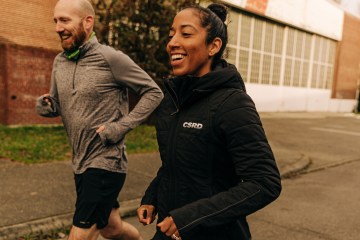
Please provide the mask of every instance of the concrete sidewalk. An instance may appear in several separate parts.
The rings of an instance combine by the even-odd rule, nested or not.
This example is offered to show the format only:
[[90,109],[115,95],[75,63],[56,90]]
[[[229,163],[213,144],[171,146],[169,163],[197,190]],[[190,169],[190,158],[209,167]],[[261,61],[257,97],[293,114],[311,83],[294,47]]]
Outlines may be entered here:
[[[72,221],[72,216],[74,209],[75,197],[75,193],[72,170],[69,162],[60,162],[30,165],[18,163],[0,159],[0,182],[1,186],[0,197],[0,240],[5,239],[15,239],[20,236],[31,233],[46,232],[55,229],[70,226]],[[139,205],[139,201],[148,185],[155,175],[160,165],[159,153],[149,153],[147,154],[135,154],[129,155],[129,170],[125,184],[119,198],[121,203],[121,213],[123,217],[133,215]],[[286,177],[308,166],[310,162],[306,156],[298,152],[290,151],[274,144],[270,140],[282,177]]]
[[[58,162],[33,165],[29,165],[12,162],[5,160],[0,160],[0,181],[1,185],[0,198],[0,239],[12,239],[33,232],[44,232],[60,228],[71,225],[72,215],[74,208],[75,194],[72,170],[69,162]],[[159,153],[151,153],[149,154],[134,154],[129,156],[129,171],[124,188],[119,197],[121,204],[121,213],[123,217],[135,214],[135,212],[139,204],[140,199],[149,183],[155,175],[160,164]],[[282,176],[286,176],[305,167],[309,164],[309,160],[300,154],[295,154],[284,149],[273,149],[276,156],[278,165]]]

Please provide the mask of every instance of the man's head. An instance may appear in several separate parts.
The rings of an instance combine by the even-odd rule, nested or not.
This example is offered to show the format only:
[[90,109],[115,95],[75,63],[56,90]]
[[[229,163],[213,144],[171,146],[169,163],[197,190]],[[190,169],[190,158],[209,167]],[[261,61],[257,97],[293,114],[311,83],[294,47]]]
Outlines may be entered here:
[[61,40],[62,46],[65,51],[71,52],[76,50],[88,40],[93,30],[95,13],[93,8],[91,4],[88,0],[59,0],[55,7],[54,12],[54,21],[56,24],[55,30],[59,35]]

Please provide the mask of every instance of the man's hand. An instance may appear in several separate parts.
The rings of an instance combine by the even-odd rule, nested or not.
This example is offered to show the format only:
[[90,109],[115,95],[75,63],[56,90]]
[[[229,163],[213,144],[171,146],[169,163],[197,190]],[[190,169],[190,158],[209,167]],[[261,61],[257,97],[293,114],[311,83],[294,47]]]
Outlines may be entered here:
[[50,94],[45,94],[43,95],[42,96],[42,105],[44,106],[48,106],[52,107],[52,104],[50,98]]
[[147,225],[152,223],[155,219],[155,207],[152,205],[142,205],[137,209],[138,219],[139,217],[139,222],[143,224],[143,225]]

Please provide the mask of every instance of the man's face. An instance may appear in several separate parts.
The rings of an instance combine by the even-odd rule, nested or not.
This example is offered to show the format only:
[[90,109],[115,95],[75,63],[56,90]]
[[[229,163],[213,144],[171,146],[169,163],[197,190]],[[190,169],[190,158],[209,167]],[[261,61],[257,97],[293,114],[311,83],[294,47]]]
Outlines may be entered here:
[[54,21],[56,25],[55,29],[59,36],[61,40],[62,48],[66,51],[72,52],[77,49],[82,45],[83,45],[86,39],[86,33],[84,29],[84,18],[81,17],[79,12],[70,1],[59,1],[55,8],[54,13]]

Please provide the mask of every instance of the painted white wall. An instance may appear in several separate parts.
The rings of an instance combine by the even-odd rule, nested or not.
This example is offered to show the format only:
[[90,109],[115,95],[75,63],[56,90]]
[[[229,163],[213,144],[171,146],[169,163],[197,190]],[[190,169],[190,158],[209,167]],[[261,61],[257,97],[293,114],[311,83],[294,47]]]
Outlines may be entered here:
[[359,18],[360,18],[360,0],[342,0],[341,3],[341,7],[346,11]]
[[246,1],[248,0],[225,0],[222,2],[225,2],[236,7],[245,8],[246,4]]
[[246,85],[247,91],[255,103],[258,111],[263,112],[352,112],[356,106],[357,102],[356,100],[331,99],[331,90],[325,89],[316,89],[291,87],[279,86],[263,85],[247,83]]
[[301,28],[337,40],[342,40],[343,12],[337,5],[325,0],[269,0],[267,9],[265,15],[270,17]]
[[[327,0],[269,0],[265,14],[268,17],[281,22],[301,28],[308,31],[312,32],[340,41],[342,38],[342,33],[344,14],[342,9],[337,5]],[[244,9],[246,6],[246,0],[223,0],[223,2],[230,4],[230,5]]]
[[[317,89],[266,85],[246,83],[247,91],[254,101],[259,112],[284,112],[288,111],[323,112],[352,112],[356,106],[358,100],[331,99],[331,89]],[[291,25],[337,40],[341,40],[344,15],[343,11],[337,5],[325,0],[269,0],[267,10],[265,15],[275,20]],[[223,1],[239,8],[244,9],[246,5],[246,0],[225,0]]]

